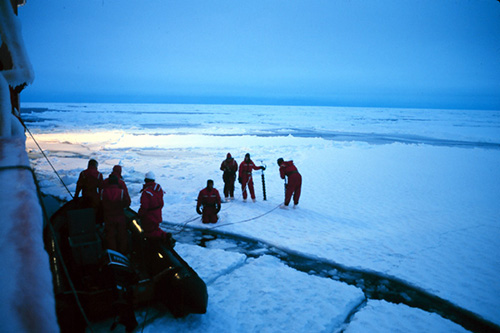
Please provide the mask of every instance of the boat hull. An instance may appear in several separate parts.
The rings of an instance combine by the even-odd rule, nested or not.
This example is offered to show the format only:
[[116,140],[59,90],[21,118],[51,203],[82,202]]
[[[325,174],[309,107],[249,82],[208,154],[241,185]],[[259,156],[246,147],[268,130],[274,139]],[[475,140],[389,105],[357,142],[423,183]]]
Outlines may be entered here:
[[206,284],[173,248],[172,244],[146,238],[142,232],[138,215],[131,209],[125,209],[127,220],[130,249],[128,257],[117,255],[117,263],[113,262],[108,251],[103,243],[102,226],[95,223],[95,214],[91,208],[81,208],[78,201],[72,199],[53,214],[44,231],[44,241],[50,260],[59,323],[62,331],[78,331],[77,327],[86,327],[87,321],[95,321],[123,314],[123,304],[127,304],[128,310],[158,302],[163,303],[174,317],[182,317],[192,313],[201,314],[206,312],[208,297]]

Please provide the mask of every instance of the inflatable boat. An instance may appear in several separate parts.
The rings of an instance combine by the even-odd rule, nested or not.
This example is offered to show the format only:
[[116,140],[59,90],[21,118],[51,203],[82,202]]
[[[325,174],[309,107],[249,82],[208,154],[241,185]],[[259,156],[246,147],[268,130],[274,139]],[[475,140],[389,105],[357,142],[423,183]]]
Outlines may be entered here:
[[140,220],[134,210],[126,209],[129,243],[129,256],[107,249],[103,245],[103,237],[102,226],[96,222],[96,214],[93,208],[80,208],[77,200],[71,200],[54,213],[44,228],[44,243],[50,259],[59,325],[62,332],[83,332],[90,322],[115,317],[114,325],[123,324],[127,331],[131,331],[138,325],[134,313],[134,309],[160,302],[164,304],[174,317],[182,317],[192,313],[201,314],[206,312],[208,297],[206,285],[193,269],[179,256],[173,248],[175,241],[162,242],[145,238],[142,231]]

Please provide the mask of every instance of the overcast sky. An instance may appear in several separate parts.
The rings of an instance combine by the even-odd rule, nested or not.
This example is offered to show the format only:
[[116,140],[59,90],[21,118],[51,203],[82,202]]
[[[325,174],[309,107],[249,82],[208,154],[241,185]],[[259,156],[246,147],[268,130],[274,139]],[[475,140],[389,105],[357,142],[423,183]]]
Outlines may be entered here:
[[98,102],[280,104],[460,108],[483,108],[500,110],[500,2],[495,0],[173,0],[29,0],[19,11],[26,47],[35,71],[35,82],[22,93],[22,101],[69,102]]

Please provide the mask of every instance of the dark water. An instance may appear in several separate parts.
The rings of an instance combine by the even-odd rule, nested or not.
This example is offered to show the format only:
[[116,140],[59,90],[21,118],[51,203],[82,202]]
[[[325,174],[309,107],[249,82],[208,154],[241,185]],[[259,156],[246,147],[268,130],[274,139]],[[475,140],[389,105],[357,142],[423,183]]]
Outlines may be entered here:
[[[296,253],[275,247],[254,239],[220,231],[185,226],[179,232],[179,225],[163,223],[169,231],[173,233],[178,242],[191,244],[210,248],[210,243],[219,240],[224,240],[224,250],[238,252],[254,258],[263,255],[269,255],[279,258],[283,263],[296,270],[309,274],[340,281],[357,287],[363,290],[366,299],[384,300],[391,303],[402,304],[429,312],[433,312],[462,326],[468,330],[475,332],[500,332],[500,327],[467,310],[439,297],[395,277],[375,272],[344,266],[331,261],[321,261]],[[359,307],[350,314],[348,322],[359,308]],[[217,248],[221,248],[218,243]]]

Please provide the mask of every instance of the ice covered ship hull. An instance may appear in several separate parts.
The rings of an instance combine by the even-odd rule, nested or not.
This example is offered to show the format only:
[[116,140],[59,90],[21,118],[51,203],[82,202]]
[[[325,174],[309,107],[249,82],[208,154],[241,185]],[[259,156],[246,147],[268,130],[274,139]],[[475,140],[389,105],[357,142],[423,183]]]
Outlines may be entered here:
[[58,318],[61,331],[83,331],[89,322],[114,317],[130,331],[137,323],[132,309],[157,302],[164,303],[174,317],[182,317],[191,313],[205,313],[208,300],[206,285],[193,269],[178,255],[170,244],[146,239],[143,235],[137,214],[130,209],[126,210],[130,250],[129,258],[112,251],[104,250],[102,228],[96,221],[94,210],[90,208],[82,209],[77,201],[71,200],[54,213],[45,227],[44,234],[45,246],[50,258]]

